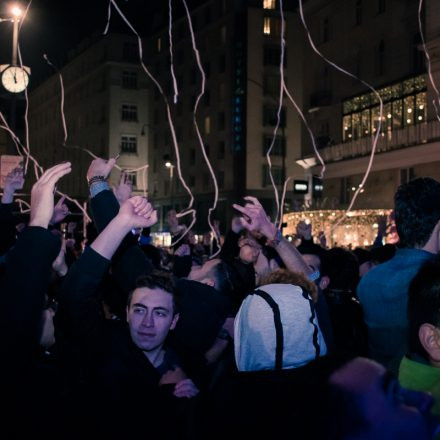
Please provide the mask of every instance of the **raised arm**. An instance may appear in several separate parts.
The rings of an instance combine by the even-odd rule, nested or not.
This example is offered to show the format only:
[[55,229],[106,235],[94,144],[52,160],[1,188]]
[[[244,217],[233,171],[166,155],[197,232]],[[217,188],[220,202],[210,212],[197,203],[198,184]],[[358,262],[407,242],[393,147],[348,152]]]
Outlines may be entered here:
[[34,185],[31,194],[31,210],[29,227],[21,233],[14,248],[7,254],[6,263],[6,270],[0,288],[0,322],[2,346],[8,353],[8,358],[13,360],[15,352],[17,358],[14,362],[27,356],[32,356],[39,342],[43,307],[52,269],[52,264],[60,250],[60,240],[46,229],[53,214],[54,204],[53,196],[55,185],[60,178],[71,171],[71,163],[63,163],[48,169]]
[[302,273],[308,276],[312,274],[312,270],[307,264],[298,250],[289,242],[283,237],[281,233],[271,221],[265,212],[263,207],[255,197],[248,196],[244,199],[248,202],[243,206],[235,204],[232,206],[242,214],[241,220],[242,224],[247,230],[260,232],[267,239],[267,244],[273,247],[277,252],[288,270],[295,272]]

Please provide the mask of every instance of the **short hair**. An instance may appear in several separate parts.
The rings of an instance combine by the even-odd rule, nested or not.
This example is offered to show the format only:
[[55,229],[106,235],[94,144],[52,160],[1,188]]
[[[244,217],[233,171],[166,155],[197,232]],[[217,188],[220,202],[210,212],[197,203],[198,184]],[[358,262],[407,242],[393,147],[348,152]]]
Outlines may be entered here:
[[397,231],[400,239],[400,247],[413,248],[417,246],[424,246],[428,241],[433,230],[440,218],[440,183],[431,178],[418,178],[400,186],[395,195],[395,218]]
[[330,280],[328,287],[328,289],[334,289],[355,292],[359,279],[359,264],[355,255],[351,252],[342,248],[336,247],[326,251],[326,256],[321,263],[321,268],[320,272],[322,276],[328,276]]
[[135,288],[129,293],[127,301],[127,306],[130,307],[134,291],[139,288],[160,289],[166,291],[172,295],[173,307],[173,313],[174,315],[178,313],[180,308],[174,276],[170,273],[165,271],[158,270],[154,270],[147,275],[142,275],[137,279],[135,284]]
[[307,291],[310,295],[315,304],[318,300],[318,293],[316,285],[314,282],[310,281],[302,274],[290,271],[286,269],[279,269],[272,272],[262,279],[260,285],[277,284],[290,284],[298,286]]
[[429,358],[419,339],[419,329],[422,324],[427,323],[440,328],[440,257],[438,256],[423,264],[410,284],[409,290],[408,307],[409,335],[409,349],[411,353],[416,353],[428,360]]

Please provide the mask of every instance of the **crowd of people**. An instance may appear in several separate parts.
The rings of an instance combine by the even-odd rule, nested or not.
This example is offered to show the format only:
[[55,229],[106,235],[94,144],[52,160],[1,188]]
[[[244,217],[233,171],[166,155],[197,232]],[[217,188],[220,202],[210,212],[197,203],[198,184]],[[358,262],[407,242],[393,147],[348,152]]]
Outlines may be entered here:
[[55,203],[54,191],[61,178],[71,172],[71,163],[58,164],[47,170],[32,187],[30,215],[25,224],[14,208],[14,193],[24,186],[23,169],[17,168],[6,177],[0,207],[0,337],[2,341],[0,433],[3,439],[23,439],[30,435],[61,439],[96,438],[250,439],[271,438],[355,440],[374,439],[432,439],[439,435],[440,397],[440,257],[440,183],[430,178],[419,178],[400,186],[395,196],[394,215],[400,242],[396,245],[383,244],[384,227],[371,249],[327,248],[324,237],[313,237],[311,224],[298,223],[296,245],[284,237],[255,197],[245,197],[244,203],[230,206],[236,212],[229,230],[222,232],[220,241],[198,243],[172,210],[167,217],[175,245],[169,249],[154,247],[147,232],[158,221],[153,201],[133,194],[125,178],[113,191],[107,182],[116,160],[93,159],[87,172],[94,237],[85,243],[74,224],[59,228],[70,212],[64,198]]

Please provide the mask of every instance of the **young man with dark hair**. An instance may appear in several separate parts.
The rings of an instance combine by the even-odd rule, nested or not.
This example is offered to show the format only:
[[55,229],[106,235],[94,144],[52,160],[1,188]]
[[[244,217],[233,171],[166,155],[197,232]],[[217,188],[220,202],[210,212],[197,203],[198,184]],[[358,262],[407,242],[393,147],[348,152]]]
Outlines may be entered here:
[[408,310],[409,332],[407,355],[402,360],[399,370],[399,379],[404,386],[411,389],[430,392],[435,398],[436,402],[433,409],[434,414],[440,417],[440,258],[436,258],[425,263],[411,283],[409,289]]
[[430,178],[419,178],[400,186],[395,196],[395,213],[397,230],[400,238],[399,248],[393,258],[369,271],[362,279],[358,287],[358,296],[364,311],[365,320],[368,328],[369,346],[369,356],[380,362],[396,374],[401,359],[405,353],[408,323],[406,313],[407,309],[408,287],[410,282],[424,262],[433,257],[440,249],[440,183]]

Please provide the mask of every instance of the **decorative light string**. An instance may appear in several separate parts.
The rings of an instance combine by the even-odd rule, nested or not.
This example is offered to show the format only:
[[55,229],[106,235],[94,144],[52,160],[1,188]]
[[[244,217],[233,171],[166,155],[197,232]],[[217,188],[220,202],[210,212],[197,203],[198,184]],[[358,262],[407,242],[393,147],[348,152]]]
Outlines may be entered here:
[[173,100],[174,104],[176,104],[178,99],[178,87],[176,78],[174,70],[173,53],[172,27],[172,0],[169,0],[168,4],[169,18],[169,29],[168,27],[169,41],[170,63],[170,69],[173,82],[174,96]]

